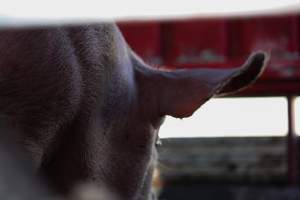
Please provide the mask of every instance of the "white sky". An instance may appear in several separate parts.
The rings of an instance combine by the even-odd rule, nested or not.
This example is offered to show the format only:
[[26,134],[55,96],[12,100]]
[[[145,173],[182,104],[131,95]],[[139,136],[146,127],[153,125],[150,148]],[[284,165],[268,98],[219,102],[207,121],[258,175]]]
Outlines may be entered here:
[[2,22],[4,17],[8,17],[9,23],[24,23],[24,20],[30,20],[26,23],[41,23],[41,19],[45,20],[49,23],[65,20],[69,22],[73,20],[83,20],[90,19],[94,20],[121,19],[134,19],[138,20],[148,18],[166,18],[200,16],[210,16],[247,15],[268,14],[276,12],[294,12],[300,10],[300,0],[214,0],[146,0],[78,0],[50,0],[52,1],[30,0],[23,1],[17,0],[0,0],[0,16],[2,16]]
[[[283,97],[270,97],[266,98],[226,98],[212,99],[200,108],[192,117],[181,120],[170,117],[167,118],[160,131],[160,137],[164,138],[167,137],[211,137],[244,136],[283,136],[287,134],[288,127],[287,110],[287,100]],[[300,101],[298,98],[298,111]]]

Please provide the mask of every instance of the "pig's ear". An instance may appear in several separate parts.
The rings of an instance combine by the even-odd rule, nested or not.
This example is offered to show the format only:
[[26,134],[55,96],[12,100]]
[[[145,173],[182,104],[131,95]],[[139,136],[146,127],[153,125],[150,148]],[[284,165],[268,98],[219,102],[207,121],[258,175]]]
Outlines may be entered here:
[[150,76],[149,77],[147,82],[151,82],[151,84],[148,83],[145,89],[148,95],[148,99],[155,98],[156,109],[159,115],[170,115],[177,118],[181,118],[188,117],[209,99],[213,97],[222,96],[233,93],[242,89],[243,89],[256,80],[262,72],[268,60],[269,56],[263,52],[256,52],[250,56],[244,65],[238,68],[230,69],[205,69],[187,70],[163,71],[157,71]]

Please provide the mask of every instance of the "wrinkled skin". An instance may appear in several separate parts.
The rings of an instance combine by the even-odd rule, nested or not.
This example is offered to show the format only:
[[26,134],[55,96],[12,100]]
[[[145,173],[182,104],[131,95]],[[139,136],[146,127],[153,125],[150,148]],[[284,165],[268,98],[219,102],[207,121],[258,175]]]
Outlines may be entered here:
[[157,133],[165,115],[169,115],[181,118],[190,116],[198,108],[210,98],[234,92],[252,83],[261,72],[266,62],[266,54],[259,52],[252,56],[242,68],[223,70],[202,69],[197,70],[159,71],[148,66],[130,50],[116,26],[112,24],[103,24],[99,25],[89,25],[6,30],[0,30],[0,113],[12,121],[13,128],[17,132],[16,141],[25,148],[34,164],[35,169],[44,176],[50,187],[60,194],[67,194],[76,185],[85,182],[92,182],[101,187],[107,187],[123,200],[141,200],[152,199],[151,188],[151,179],[156,157],[155,143],[158,137]]

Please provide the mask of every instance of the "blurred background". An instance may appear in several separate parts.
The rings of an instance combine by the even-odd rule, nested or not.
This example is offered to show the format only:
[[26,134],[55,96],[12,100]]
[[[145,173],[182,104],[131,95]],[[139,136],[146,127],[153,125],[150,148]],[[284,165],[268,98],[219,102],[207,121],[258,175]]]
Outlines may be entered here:
[[185,199],[193,200],[204,199],[208,200],[283,199],[300,199],[300,156],[299,152],[300,112],[300,14],[276,14],[265,16],[202,18],[197,17],[173,20],[143,21],[122,21],[119,26],[130,46],[149,63],[158,68],[165,67],[174,69],[185,68],[199,68],[206,67],[219,68],[236,67],[242,64],[250,53],[257,50],[264,50],[271,52],[272,58],[269,66],[261,78],[250,88],[231,97],[214,99],[199,109],[191,118],[180,120],[168,117],[160,132],[162,146],[159,147],[159,163],[154,184],[160,193],[160,199],[180,200]]
[[71,1],[37,1],[33,0],[23,1],[11,0],[1,4],[0,13],[0,26],[41,25],[57,23],[65,23],[75,19],[81,22],[89,18],[94,22],[100,19],[121,19],[118,24],[130,46],[147,62],[157,68],[166,67],[174,69],[185,68],[201,68],[206,67],[219,68],[236,67],[241,65],[252,51],[265,50],[271,53],[272,58],[266,72],[252,87],[231,97],[213,99],[198,110],[191,118],[180,120],[168,117],[160,132],[162,146],[158,146],[159,162],[153,183],[162,200],[217,200],[280,200],[300,200],[300,153],[299,149],[300,121],[300,11],[300,1],[296,0],[280,1],[276,0],[256,1],[238,0],[216,1],[161,1],[157,0],[147,1],[118,1],[114,0],[106,1]]

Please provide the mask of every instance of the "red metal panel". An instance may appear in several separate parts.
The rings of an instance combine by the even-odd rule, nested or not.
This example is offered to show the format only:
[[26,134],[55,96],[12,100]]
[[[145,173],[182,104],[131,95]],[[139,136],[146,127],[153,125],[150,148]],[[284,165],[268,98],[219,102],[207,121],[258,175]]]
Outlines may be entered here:
[[219,62],[223,62],[226,60],[227,52],[227,30],[226,21],[222,20],[217,20],[210,19],[206,20],[198,20],[186,21],[170,22],[166,24],[167,28],[163,29],[167,32],[164,34],[165,48],[165,58],[167,64],[189,64],[196,63]]
[[177,68],[194,68],[209,67],[222,68],[240,66],[251,52],[257,50],[266,50],[271,52],[272,56],[271,62],[263,76],[257,84],[244,92],[240,95],[296,94],[300,94],[300,71],[299,40],[299,16],[279,16],[275,17],[264,17],[233,19],[215,19],[157,22],[138,22],[124,23],[120,24],[121,29],[126,39],[136,52],[144,58],[147,62],[158,64],[162,64],[168,67]]
[[244,56],[255,50],[266,50],[271,52],[273,56],[273,60],[293,60],[298,59],[298,25],[296,16],[281,16],[279,17],[261,17],[246,19],[242,19],[233,21],[230,26],[230,30],[232,49],[231,47],[233,57],[237,57]]
[[126,40],[134,51],[138,53],[144,59],[149,63],[154,64],[158,64],[162,63],[161,52],[161,33],[160,24],[157,22],[136,22],[124,23],[124,22],[118,24]]
[[299,39],[298,28],[298,16],[279,16],[275,17],[260,17],[245,19],[234,20],[230,23],[230,27],[231,59],[237,59],[244,58],[252,52],[258,50],[263,50],[271,52],[271,58],[267,73],[264,74],[263,78],[282,79],[287,79],[291,78],[295,79],[300,77],[299,58],[299,48],[298,43]]

